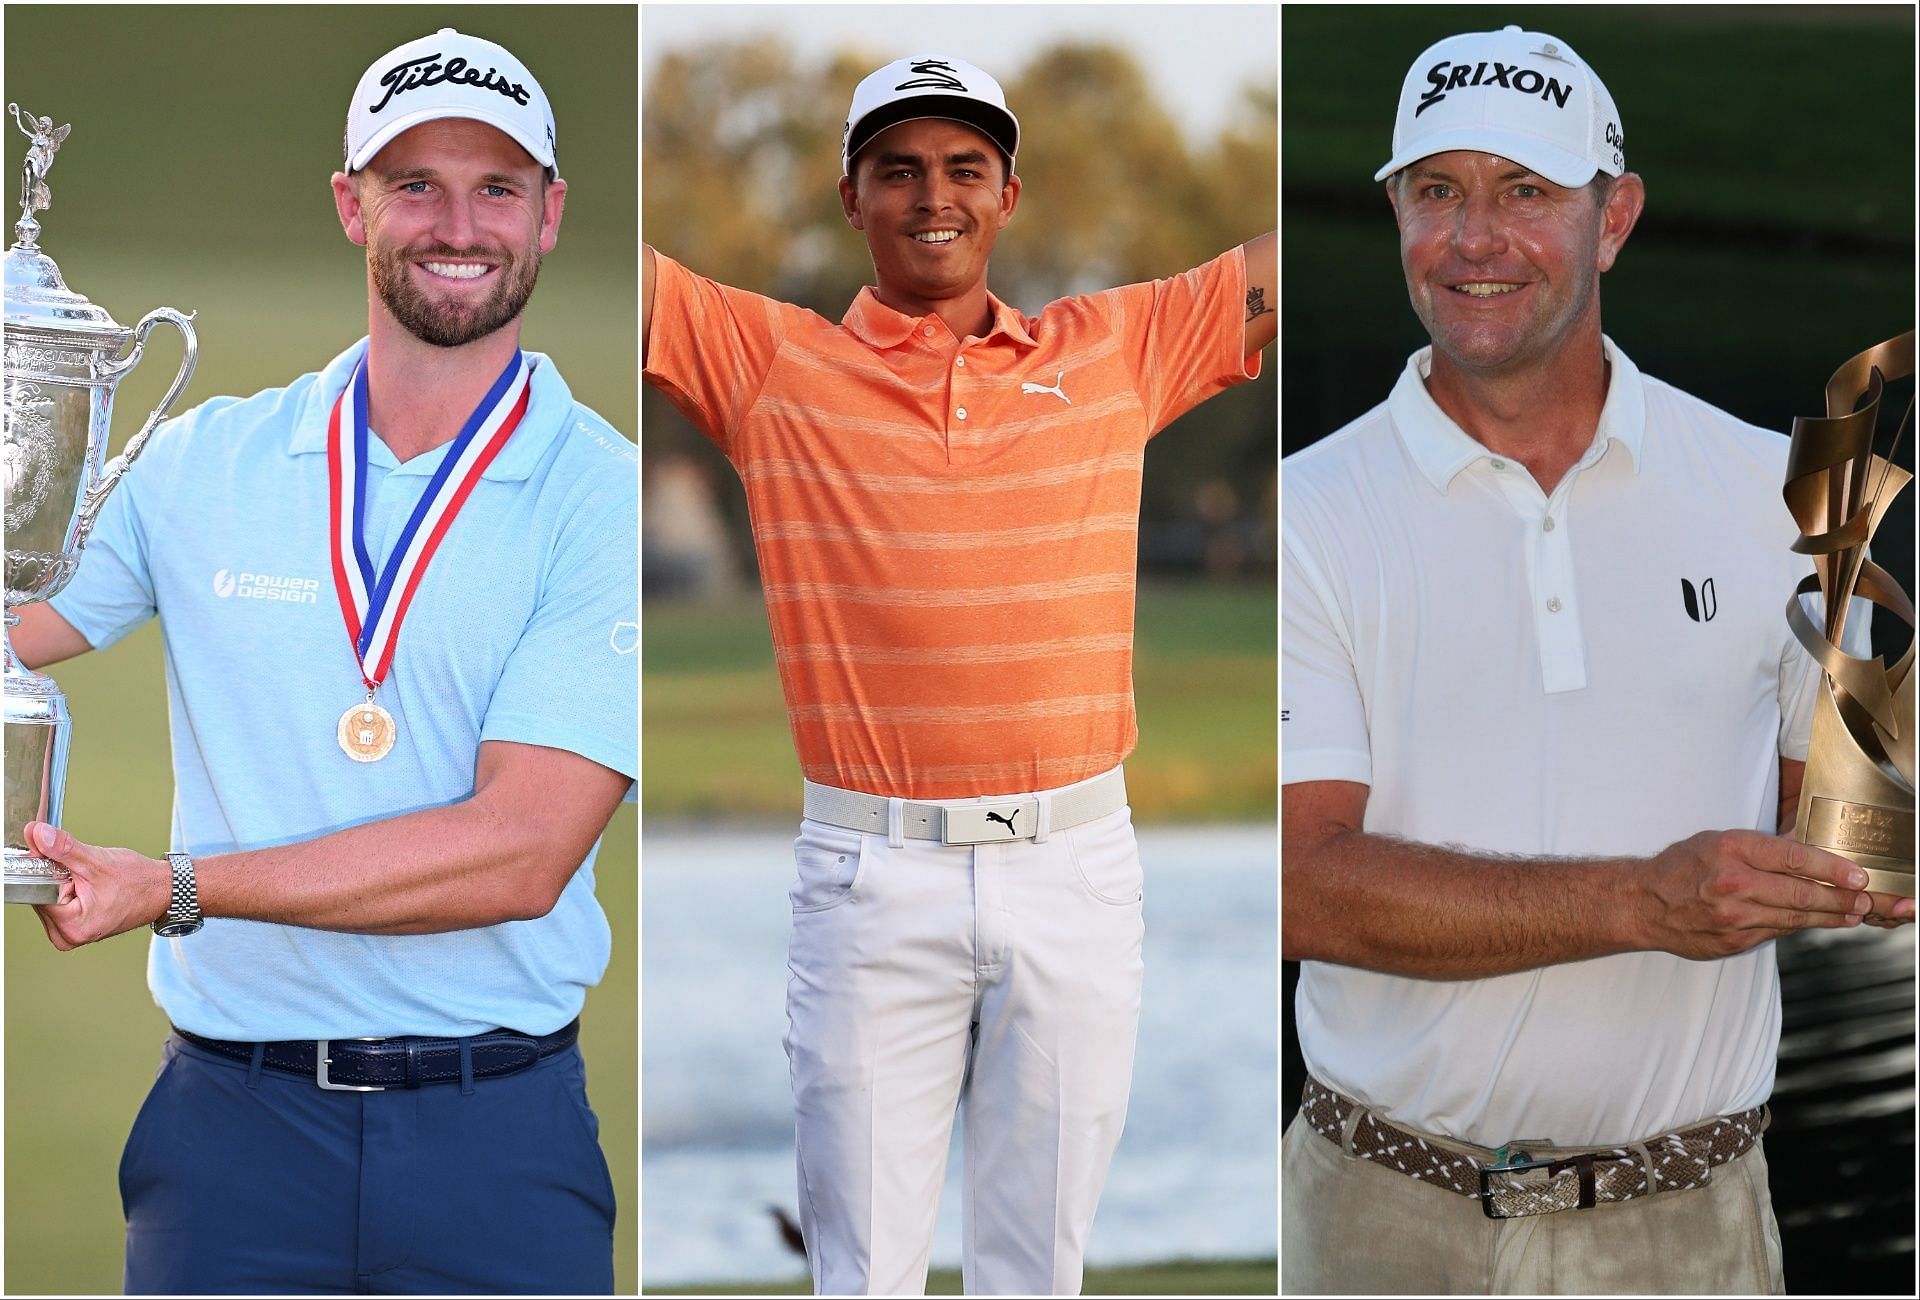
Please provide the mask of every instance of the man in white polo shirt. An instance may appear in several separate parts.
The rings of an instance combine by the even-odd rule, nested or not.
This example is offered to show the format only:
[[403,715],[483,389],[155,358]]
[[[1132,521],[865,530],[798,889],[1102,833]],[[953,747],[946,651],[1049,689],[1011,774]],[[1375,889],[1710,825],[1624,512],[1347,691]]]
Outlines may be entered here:
[[556,246],[568,186],[557,174],[554,117],[534,75],[504,47],[447,29],[395,48],[365,70],[348,108],[345,164],[331,184],[344,234],[365,251],[369,333],[318,371],[245,399],[216,397],[160,429],[103,510],[77,578],[55,601],[26,610],[14,645],[30,665],[106,647],[155,616],[164,630],[175,787],[171,850],[165,862],[33,823],[34,849],[72,873],[60,902],[39,908],[49,939],[62,950],[153,924],[148,983],[176,1029],[119,1167],[127,1227],[125,1287],[132,1294],[604,1294],[613,1288],[613,1195],[575,1041],[586,991],[605,971],[611,938],[593,889],[597,839],[637,773],[637,671],[629,649],[637,602],[637,479],[634,447],[571,395],[554,360],[518,346],[541,258]]
[[1620,118],[1599,79],[1562,41],[1513,27],[1442,40],[1417,59],[1404,82],[1385,181],[1398,226],[1408,292],[1433,344],[1413,356],[1385,404],[1285,463],[1283,523],[1283,955],[1304,962],[1295,1014],[1311,1083],[1283,1147],[1284,1292],[1777,1292],[1783,1281],[1760,1141],[1781,1022],[1772,938],[1807,927],[1908,922],[1914,903],[1855,891],[1865,878],[1851,863],[1771,833],[1791,823],[1807,746],[1814,669],[1789,632],[1781,607],[1808,568],[1780,495],[1788,444],[1645,375],[1601,332],[1598,283],[1631,234],[1646,192],[1626,166]]

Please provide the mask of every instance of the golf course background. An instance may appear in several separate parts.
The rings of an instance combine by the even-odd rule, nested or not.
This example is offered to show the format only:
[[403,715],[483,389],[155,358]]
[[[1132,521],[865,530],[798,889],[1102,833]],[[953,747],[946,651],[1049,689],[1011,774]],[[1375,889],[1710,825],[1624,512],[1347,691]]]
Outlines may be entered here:
[[[637,11],[623,7],[397,7],[8,6],[5,13],[5,100],[73,128],[47,178],[53,197],[40,242],[73,286],[129,325],[156,305],[196,312],[201,362],[178,411],[218,394],[248,394],[318,368],[366,331],[364,255],[341,235],[327,182],[340,161],[345,108],[357,77],[384,50],[447,25],[506,44],[540,76],[556,113],[559,172],[571,185],[558,249],[547,259],[525,323],[524,346],[554,356],[576,396],[632,437],[637,425],[636,103]],[[145,934],[133,934],[65,955],[52,951],[30,909],[8,907],[5,918],[5,1289],[9,1294],[118,1293],[123,1229],[115,1176],[122,1143],[156,1068],[167,1025],[144,986]],[[165,852],[172,794],[159,631],[152,624],[117,646],[55,668],[76,720],[64,824],[85,840]],[[598,856],[599,895],[614,927],[612,966],[587,1003],[582,1048],[618,1200],[616,1286],[630,1293],[637,1287],[637,840],[633,807],[617,814]],[[170,381],[181,355],[175,334],[160,330],[117,396],[112,449],[118,452]],[[26,140],[7,118],[4,157],[11,213]]]

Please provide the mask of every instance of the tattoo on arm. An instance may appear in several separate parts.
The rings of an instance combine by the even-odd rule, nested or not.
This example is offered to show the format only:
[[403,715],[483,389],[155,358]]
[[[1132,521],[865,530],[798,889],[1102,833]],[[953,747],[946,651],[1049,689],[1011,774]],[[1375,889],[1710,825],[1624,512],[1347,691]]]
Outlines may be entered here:
[[1246,298],[1246,320],[1250,321],[1264,314],[1271,314],[1272,310],[1264,302],[1264,287],[1255,287],[1247,289]]

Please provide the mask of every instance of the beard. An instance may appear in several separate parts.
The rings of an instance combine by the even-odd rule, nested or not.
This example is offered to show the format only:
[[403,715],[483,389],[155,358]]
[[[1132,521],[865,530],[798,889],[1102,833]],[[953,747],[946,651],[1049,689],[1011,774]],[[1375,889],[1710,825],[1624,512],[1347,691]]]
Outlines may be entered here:
[[[432,346],[456,348],[486,336],[519,317],[530,298],[538,278],[540,257],[536,246],[520,257],[503,248],[458,249],[436,241],[421,248],[369,250],[368,261],[371,278],[379,298],[396,321],[411,334]],[[439,257],[453,258],[483,256],[496,264],[497,285],[483,301],[470,304],[436,299],[413,280],[409,268],[415,260]]]

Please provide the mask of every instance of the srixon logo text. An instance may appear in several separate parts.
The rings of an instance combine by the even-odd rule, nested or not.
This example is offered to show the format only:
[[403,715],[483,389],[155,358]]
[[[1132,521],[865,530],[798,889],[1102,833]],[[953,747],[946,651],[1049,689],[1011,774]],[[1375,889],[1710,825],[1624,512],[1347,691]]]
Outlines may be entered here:
[[1444,60],[1429,69],[1426,77],[1432,88],[1422,95],[1415,116],[1442,100],[1452,90],[1485,85],[1504,88],[1552,102],[1558,107],[1566,108],[1572,87],[1533,69],[1491,61],[1483,61],[1476,64],[1454,64]]

